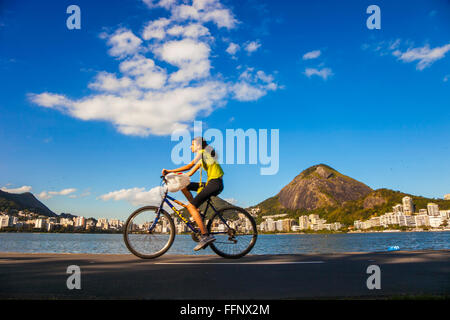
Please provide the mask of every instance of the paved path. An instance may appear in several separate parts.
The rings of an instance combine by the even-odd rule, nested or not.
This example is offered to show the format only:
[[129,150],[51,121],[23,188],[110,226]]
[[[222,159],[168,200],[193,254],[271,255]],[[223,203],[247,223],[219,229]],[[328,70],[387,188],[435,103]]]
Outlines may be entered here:
[[[44,254],[0,253],[0,298],[55,299],[283,299],[373,297],[385,297],[401,295],[443,295],[450,296],[450,250],[434,251],[403,251],[379,253],[351,253],[284,255],[258,255],[248,256],[238,260],[228,260],[214,256],[195,256],[167,255],[154,260],[142,260],[130,255],[68,254]],[[68,290],[65,282],[69,276],[66,272],[69,265],[78,265],[81,270],[81,290]],[[368,290],[366,283],[369,276],[366,272],[369,265],[379,265],[381,272],[381,289]]]

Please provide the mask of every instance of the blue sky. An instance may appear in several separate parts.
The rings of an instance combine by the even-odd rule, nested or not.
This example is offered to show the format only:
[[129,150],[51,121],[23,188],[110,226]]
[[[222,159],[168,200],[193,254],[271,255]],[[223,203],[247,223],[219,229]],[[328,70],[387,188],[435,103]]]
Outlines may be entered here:
[[[2,1],[0,12],[0,188],[14,192],[31,191],[55,212],[67,212],[88,217],[125,218],[146,196],[153,197],[152,188],[158,185],[161,168],[174,168],[169,154],[176,143],[169,139],[174,128],[190,128],[195,120],[201,120],[209,129],[280,129],[279,172],[274,175],[260,175],[261,165],[224,165],[225,187],[222,196],[244,206],[253,205],[275,194],[305,168],[318,163],[325,163],[375,189],[385,187],[417,195],[440,198],[450,192],[450,129],[450,4],[446,1],[314,1],[185,1],[75,1]],[[68,30],[66,7],[75,3],[81,8],[81,30]],[[381,8],[381,30],[368,30],[366,7],[375,3]]]

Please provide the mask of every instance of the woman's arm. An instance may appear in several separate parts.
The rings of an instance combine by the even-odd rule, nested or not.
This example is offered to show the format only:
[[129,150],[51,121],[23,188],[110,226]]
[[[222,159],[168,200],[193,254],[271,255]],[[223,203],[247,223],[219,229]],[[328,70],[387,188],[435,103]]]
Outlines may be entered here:
[[[176,172],[180,172],[188,170],[195,166],[193,165],[198,162],[201,163],[199,162],[201,155],[202,154],[197,154],[195,158],[188,164],[184,166],[174,169],[169,170],[167,169],[163,169],[162,171],[162,175],[166,175],[167,173],[171,173],[171,172],[175,173]],[[199,168],[197,167],[198,168],[194,170],[191,175]]]
[[190,176],[191,176],[198,170],[201,165],[201,161],[200,161],[186,174]]

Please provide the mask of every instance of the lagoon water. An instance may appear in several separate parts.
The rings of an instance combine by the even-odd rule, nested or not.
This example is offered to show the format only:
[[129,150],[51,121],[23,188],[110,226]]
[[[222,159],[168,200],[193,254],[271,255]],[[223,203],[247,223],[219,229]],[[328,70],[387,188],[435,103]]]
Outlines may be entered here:
[[[354,252],[372,252],[387,251],[389,246],[397,246],[402,250],[419,250],[430,249],[435,250],[450,249],[450,232],[408,232],[374,233],[336,234],[296,234],[274,235],[258,235],[257,243],[250,254],[291,254],[314,253]],[[125,254],[129,253],[125,245],[121,234],[82,234],[30,233],[0,233],[0,252],[11,252],[34,253],[81,253],[104,254]],[[192,255],[215,254],[210,248],[197,252],[193,252],[194,243],[189,235],[177,235],[174,243],[167,254],[188,254]]]

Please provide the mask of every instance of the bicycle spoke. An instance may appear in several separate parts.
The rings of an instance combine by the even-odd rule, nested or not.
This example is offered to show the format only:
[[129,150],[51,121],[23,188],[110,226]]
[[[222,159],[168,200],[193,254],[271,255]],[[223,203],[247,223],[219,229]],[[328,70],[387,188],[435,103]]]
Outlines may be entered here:
[[[125,241],[128,247],[133,253],[142,258],[150,258],[155,257],[167,251],[173,241],[174,231],[173,223],[168,216],[162,212],[158,217],[157,212],[158,208],[153,207],[139,209],[141,210],[131,216],[126,226],[125,233]],[[156,224],[153,223],[158,219]]]
[[256,226],[253,219],[244,209],[233,207],[220,210],[213,218],[208,225],[210,233],[216,237],[216,241],[210,246],[214,251],[220,255],[226,257],[239,257],[246,254],[255,245],[257,233]]

